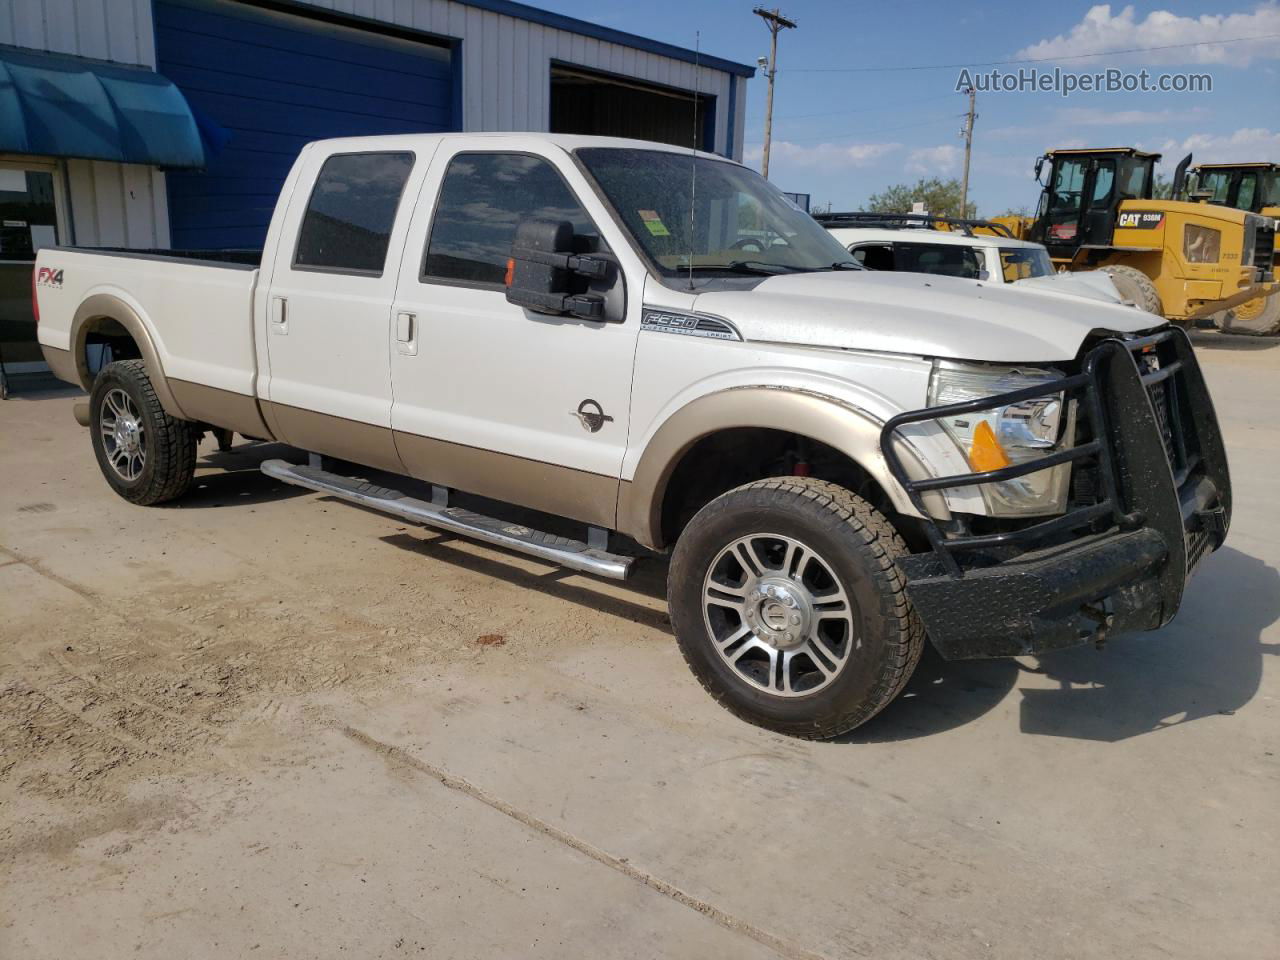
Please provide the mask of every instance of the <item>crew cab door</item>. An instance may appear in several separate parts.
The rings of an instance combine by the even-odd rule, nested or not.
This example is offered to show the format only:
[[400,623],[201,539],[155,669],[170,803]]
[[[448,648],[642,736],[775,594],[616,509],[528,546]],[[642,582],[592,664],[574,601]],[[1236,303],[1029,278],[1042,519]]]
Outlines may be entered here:
[[506,302],[504,279],[516,223],[532,216],[572,221],[575,234],[593,237],[596,252],[621,251],[626,246],[618,229],[569,156],[554,148],[538,155],[521,149],[523,141],[486,138],[448,140],[435,155],[411,227],[394,308],[391,363],[394,398],[391,416],[397,447],[409,473],[421,479],[607,527],[614,527],[619,479],[627,438],[633,362],[639,322],[639,282],[629,292],[624,323],[538,314]]
[[402,471],[391,433],[391,376],[387,345],[398,264],[422,172],[415,173],[415,156],[411,151],[343,152],[339,149],[306,157],[276,246],[266,308],[265,334],[267,362],[265,390],[260,386],[265,416],[277,437],[294,446],[387,470]]

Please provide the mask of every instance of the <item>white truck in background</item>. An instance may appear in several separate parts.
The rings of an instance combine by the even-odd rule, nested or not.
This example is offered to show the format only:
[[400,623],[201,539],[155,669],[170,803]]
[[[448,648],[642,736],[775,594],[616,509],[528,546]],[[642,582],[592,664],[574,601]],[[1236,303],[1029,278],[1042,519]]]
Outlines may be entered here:
[[990,221],[933,216],[927,214],[821,213],[814,216],[851,255],[855,261],[869,269],[959,277],[983,284],[1018,284],[1023,291],[1058,297],[1071,297],[1129,305],[1105,269],[1071,273],[1057,272],[1045,245],[1014,238],[1004,225]]
[[[605,577],[625,578],[642,548],[672,552],[667,594],[677,641],[699,681],[737,716],[794,736],[832,737],[867,721],[895,697],[914,670],[926,635],[947,658],[1031,654],[1169,622],[1197,561],[1224,541],[1230,516],[1230,479],[1211,401],[1185,333],[1129,306],[1028,295],[1017,286],[860,269],[835,239],[754,172],[723,158],[645,142],[529,133],[414,135],[323,141],[306,146],[286,180],[261,253],[42,249],[35,267],[40,342],[55,373],[91,392],[84,418],[103,477],[120,496],[141,506],[180,497],[191,482],[203,433],[279,441],[316,456],[264,462],[263,471],[286,482]],[[582,524],[578,539],[458,508],[451,492],[464,491]]]

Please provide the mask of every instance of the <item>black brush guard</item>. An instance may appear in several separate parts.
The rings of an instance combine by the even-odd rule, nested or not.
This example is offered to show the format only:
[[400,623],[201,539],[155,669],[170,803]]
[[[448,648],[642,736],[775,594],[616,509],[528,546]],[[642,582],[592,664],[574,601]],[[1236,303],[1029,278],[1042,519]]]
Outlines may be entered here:
[[[1106,638],[1106,633],[1155,629],[1171,621],[1180,604],[1185,584],[1201,558],[1222,544],[1230,521],[1231,493],[1226,455],[1212,402],[1188,337],[1181,329],[1171,328],[1145,337],[1103,340],[1084,356],[1078,374],[1005,394],[905,413],[891,418],[881,430],[881,448],[890,470],[920,515],[932,550],[901,559],[910,597],[938,650],[947,660],[1032,654]],[[896,446],[910,442],[896,434],[904,425],[978,412],[1057,393],[1076,402],[1077,444],[1033,461],[984,472],[923,479],[909,478]],[[965,524],[952,522],[946,531],[929,513],[923,495],[928,492],[1000,482],[1024,476],[1070,462],[1074,474],[1087,470],[1091,483],[1072,482],[1069,509],[1062,515],[990,533],[969,533]]]

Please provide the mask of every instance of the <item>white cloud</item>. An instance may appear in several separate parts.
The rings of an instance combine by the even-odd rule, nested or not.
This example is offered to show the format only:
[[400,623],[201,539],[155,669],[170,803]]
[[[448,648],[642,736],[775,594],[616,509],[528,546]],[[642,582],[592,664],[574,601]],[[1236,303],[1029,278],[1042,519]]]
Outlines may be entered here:
[[1171,123],[1185,123],[1190,117],[1206,115],[1208,111],[1203,108],[1195,108],[1188,110],[1157,110],[1153,111],[1135,110],[1111,110],[1099,108],[1067,108],[1057,111],[1055,126],[1059,128],[1063,125],[1092,126],[1130,126]]
[[1186,125],[1189,120],[1211,116],[1211,110],[1201,107],[1179,110],[1116,110],[1084,107],[1059,109],[1044,123],[998,127],[987,130],[978,127],[978,139],[1002,141],[1019,140],[1030,137],[1041,137],[1056,147],[1066,146],[1059,142],[1069,129],[1080,128],[1122,126],[1129,127],[1170,124]]
[[953,173],[958,169],[963,157],[963,149],[955,145],[940,145],[931,147],[914,149],[908,155],[905,168],[908,173],[924,175],[936,175]]
[[[1014,56],[1020,59],[1058,59],[1130,49],[1210,42],[1210,45],[1144,52],[1123,57],[1126,62],[1156,64],[1221,64],[1234,67],[1248,67],[1254,59],[1266,60],[1280,58],[1280,39],[1262,39],[1245,42],[1213,45],[1211,41],[1280,34],[1280,5],[1273,0],[1256,6],[1252,12],[1216,15],[1178,16],[1166,10],[1151,11],[1143,20],[1137,20],[1133,6],[1126,6],[1113,16],[1111,4],[1094,5],[1069,32],[1022,48]],[[1088,60],[1079,60],[1082,69],[1087,69]]]
[[[815,145],[802,145],[783,140],[774,140],[771,145],[771,165],[776,166],[780,164],[803,169],[820,169],[837,170],[871,166],[882,157],[899,149],[903,146],[898,143],[868,143],[845,145],[826,143]],[[763,144],[755,144],[745,147],[743,162],[748,166],[759,168],[763,155]]]
[[1280,154],[1280,132],[1259,128],[1241,128],[1230,134],[1196,133],[1182,140],[1167,139],[1159,148],[1161,152],[1176,159],[1188,152],[1194,153],[1195,162],[1241,162],[1269,160]]

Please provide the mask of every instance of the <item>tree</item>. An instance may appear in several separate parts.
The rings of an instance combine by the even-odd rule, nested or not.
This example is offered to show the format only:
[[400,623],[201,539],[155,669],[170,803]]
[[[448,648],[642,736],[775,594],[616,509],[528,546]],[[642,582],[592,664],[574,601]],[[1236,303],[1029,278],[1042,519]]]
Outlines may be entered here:
[[1023,205],[1018,207],[1009,207],[1003,213],[996,215],[1000,217],[1012,217],[1029,218],[1031,215],[1031,209],[1027,206]]
[[1166,199],[1172,199],[1173,184],[1170,179],[1161,174],[1156,174],[1153,183],[1153,198]]
[[930,215],[976,218],[977,214],[977,205],[971,202],[963,215],[960,211],[961,184],[957,178],[943,180],[937,177],[919,180],[916,184],[900,184],[888,187],[880,193],[873,194],[867,202],[868,211],[882,213],[910,213],[914,202],[922,202]]

